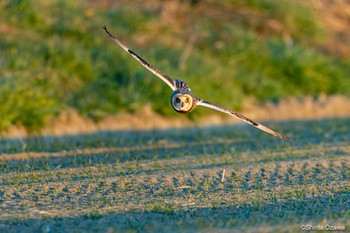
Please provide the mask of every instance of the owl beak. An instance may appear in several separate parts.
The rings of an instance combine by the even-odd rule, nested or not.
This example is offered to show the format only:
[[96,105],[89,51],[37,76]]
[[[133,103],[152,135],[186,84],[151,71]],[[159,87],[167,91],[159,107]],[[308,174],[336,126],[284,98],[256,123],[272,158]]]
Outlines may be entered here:
[[184,103],[181,103],[181,107],[185,106],[184,105]]

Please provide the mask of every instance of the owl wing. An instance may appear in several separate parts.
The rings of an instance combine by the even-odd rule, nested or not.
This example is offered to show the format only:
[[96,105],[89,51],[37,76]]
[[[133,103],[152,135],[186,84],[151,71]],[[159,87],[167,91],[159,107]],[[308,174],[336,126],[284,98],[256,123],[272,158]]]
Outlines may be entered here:
[[178,88],[176,88],[174,80],[168,76],[164,74],[160,71],[154,67],[152,66],[142,58],[139,56],[134,52],[127,47],[122,43],[107,30],[106,26],[103,26],[103,28],[112,40],[115,42],[133,57],[145,67],[158,77],[164,81],[167,85],[169,85],[172,90],[176,90]]
[[271,134],[280,138],[285,139],[285,136],[284,136],[265,126],[246,117],[238,113],[227,108],[223,107],[211,102],[203,100],[201,100],[196,104],[199,105],[213,109],[227,114],[232,116],[249,124],[261,130]]

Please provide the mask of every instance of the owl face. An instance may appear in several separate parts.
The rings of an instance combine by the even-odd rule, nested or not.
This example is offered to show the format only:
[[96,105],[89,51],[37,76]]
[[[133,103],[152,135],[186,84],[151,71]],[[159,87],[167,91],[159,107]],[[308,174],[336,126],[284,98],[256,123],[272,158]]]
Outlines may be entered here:
[[178,93],[174,92],[174,93],[171,97],[171,104],[175,111],[176,110],[178,112],[185,113],[189,112],[193,110],[195,106],[194,105],[193,97],[189,94],[185,93]]

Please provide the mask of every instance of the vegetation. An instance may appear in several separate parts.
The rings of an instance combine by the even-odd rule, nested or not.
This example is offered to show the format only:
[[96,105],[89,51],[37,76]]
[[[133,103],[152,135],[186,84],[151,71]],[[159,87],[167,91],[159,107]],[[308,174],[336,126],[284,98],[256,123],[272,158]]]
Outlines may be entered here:
[[0,189],[0,232],[9,232],[164,232],[230,232],[234,229],[238,232],[298,232],[302,225],[342,226],[349,230],[350,204],[350,168],[349,119],[273,123],[273,127],[294,138],[286,141],[275,138],[252,127],[238,125],[184,130],[129,132],[101,132],[93,134],[64,137],[39,137],[0,141]]
[[[269,101],[291,96],[299,97],[307,95],[316,96],[321,93],[332,94],[347,94],[350,86],[349,74],[349,62],[323,53],[317,46],[326,36],[325,29],[317,23],[317,18],[307,6],[294,1],[255,0],[245,1],[238,0],[216,1],[205,0],[199,1],[151,1],[144,3],[129,1],[104,1],[100,3],[95,1],[35,0],[5,0],[0,2],[0,85],[0,131],[11,125],[23,125],[33,131],[44,125],[47,117],[57,114],[66,108],[73,108],[83,115],[87,115],[97,120],[107,115],[123,112],[132,112],[148,103],[155,112],[168,115],[173,113],[166,97],[172,92],[161,82],[108,39],[101,28],[104,24],[126,44],[155,66],[172,77],[186,80],[194,92],[203,97],[229,107],[239,108],[243,98],[248,96],[260,101]],[[194,117],[203,112],[199,110],[189,115]]]

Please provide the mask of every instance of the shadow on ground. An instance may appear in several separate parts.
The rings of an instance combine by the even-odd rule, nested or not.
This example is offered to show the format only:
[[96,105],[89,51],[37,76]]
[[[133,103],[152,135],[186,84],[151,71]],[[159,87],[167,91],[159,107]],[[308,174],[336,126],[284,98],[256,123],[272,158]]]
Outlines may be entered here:
[[[109,213],[111,214],[100,215],[98,211],[87,216],[77,216],[65,218],[47,218],[39,220],[35,219],[8,221],[2,221],[0,228],[0,232],[72,232],[76,231],[97,232],[175,232],[186,230],[186,232],[201,232],[204,228],[206,232],[222,230],[236,229],[236,231],[264,231],[272,225],[279,227],[273,231],[298,231],[299,226],[303,224],[334,224],[334,218],[337,218],[336,224],[346,226],[348,230],[350,226],[348,219],[350,215],[350,193],[338,193],[334,195],[324,195],[307,198],[285,200],[280,202],[278,201],[272,203],[248,204],[233,207],[229,206],[205,208],[189,208],[188,210],[172,211],[167,212],[154,210],[149,212],[117,214]],[[341,215],[343,222],[338,222]]]

